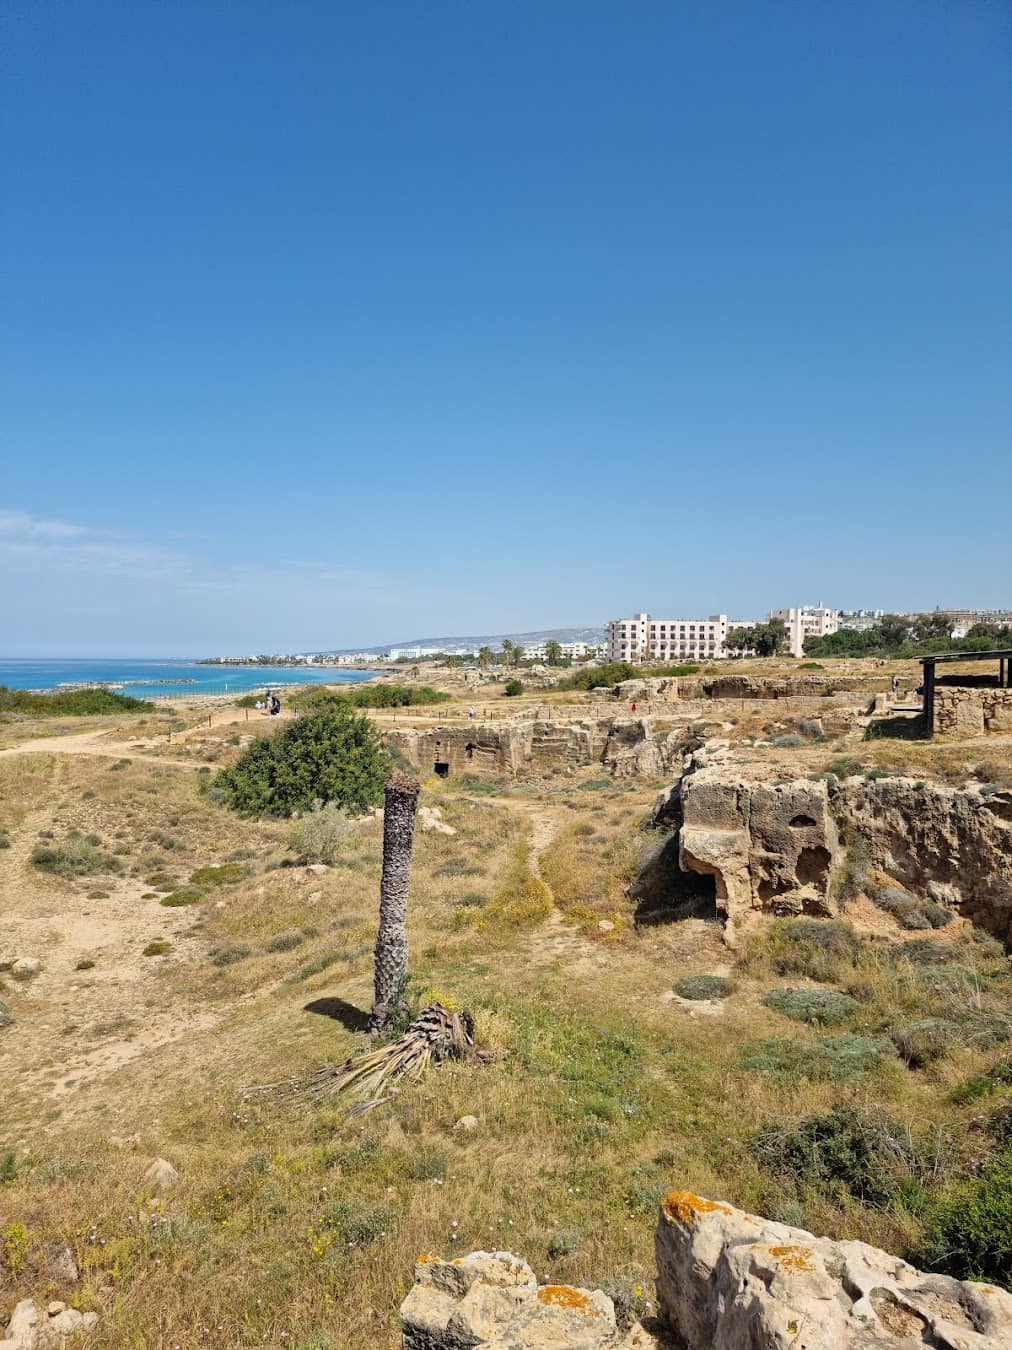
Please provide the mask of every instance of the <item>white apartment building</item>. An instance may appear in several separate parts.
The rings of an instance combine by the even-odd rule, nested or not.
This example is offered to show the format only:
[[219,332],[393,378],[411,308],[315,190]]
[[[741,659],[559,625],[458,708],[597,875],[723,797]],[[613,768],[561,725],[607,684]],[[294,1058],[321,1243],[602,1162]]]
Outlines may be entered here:
[[778,609],[769,611],[769,620],[779,619],[784,622],[787,630],[788,648],[792,655],[799,658],[804,655],[804,642],[807,637],[824,636],[837,632],[839,627],[839,611],[821,606]]
[[[602,654],[604,649],[601,645],[582,642],[559,643],[563,659],[578,659]],[[523,659],[543,662],[547,659],[547,641],[542,643],[528,644],[523,647]]]
[[706,619],[681,619],[655,620],[644,612],[630,618],[611,621],[607,627],[607,659],[611,661],[627,661],[634,663],[649,660],[707,659],[723,657],[729,625],[727,615],[713,615]]

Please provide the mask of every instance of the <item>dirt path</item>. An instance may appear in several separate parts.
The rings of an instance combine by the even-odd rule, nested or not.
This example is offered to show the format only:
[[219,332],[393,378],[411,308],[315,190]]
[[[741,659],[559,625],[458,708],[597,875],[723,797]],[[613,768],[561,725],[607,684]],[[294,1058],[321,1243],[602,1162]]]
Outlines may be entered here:
[[103,738],[107,736],[107,732],[100,730],[69,735],[36,738],[0,751],[0,758],[26,754],[50,754],[85,755],[136,760],[186,769],[195,770],[202,766],[197,763],[145,752],[151,748],[148,744],[139,752],[134,742],[111,741]]

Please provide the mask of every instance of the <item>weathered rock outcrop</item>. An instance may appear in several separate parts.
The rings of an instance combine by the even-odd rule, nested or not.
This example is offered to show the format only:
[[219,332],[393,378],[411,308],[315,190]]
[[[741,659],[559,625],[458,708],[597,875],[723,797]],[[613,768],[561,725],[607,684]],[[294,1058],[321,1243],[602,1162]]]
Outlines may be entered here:
[[415,1284],[400,1307],[403,1350],[565,1350],[603,1350],[607,1347],[645,1347],[655,1342],[634,1332],[623,1338],[617,1330],[613,1301],[599,1290],[585,1290],[562,1285],[540,1285],[527,1262],[510,1252],[478,1252],[450,1261],[424,1255],[416,1263]]
[[0,1350],[61,1350],[69,1344],[70,1338],[91,1330],[100,1321],[96,1312],[83,1313],[60,1302],[51,1302],[45,1309],[29,1298],[18,1302],[7,1326],[5,1338],[0,1340]]
[[679,679],[675,677],[647,677],[621,681],[615,687],[615,697],[625,701],[660,702],[677,702],[681,696]]
[[738,926],[755,913],[832,915],[836,910],[829,891],[830,870],[839,843],[824,781],[807,779],[784,782],[747,779],[727,766],[702,768],[683,777],[677,802],[681,812],[680,861],[683,869],[715,876],[718,910],[725,914],[727,940],[733,943]]
[[800,673],[777,676],[757,676],[740,673],[728,673],[709,678],[683,681],[683,693],[689,693],[693,685],[703,690],[708,697],[715,699],[777,699],[801,697],[826,697],[845,692],[871,695],[876,691],[888,688],[889,676],[885,674],[877,676],[839,676]]
[[907,886],[953,908],[1012,946],[1012,790],[982,794],[978,788],[956,788],[894,776],[873,780],[849,778],[831,791],[831,806],[847,836],[860,835],[868,844],[872,863]]
[[684,1192],[675,1192],[662,1204],[656,1238],[659,1301],[664,1318],[686,1350],[867,1350],[889,1346],[904,1350],[929,1344],[939,1350],[1000,1350],[1012,1343],[1012,1295],[992,1286],[923,1273],[894,1256],[857,1241],[832,1241]]

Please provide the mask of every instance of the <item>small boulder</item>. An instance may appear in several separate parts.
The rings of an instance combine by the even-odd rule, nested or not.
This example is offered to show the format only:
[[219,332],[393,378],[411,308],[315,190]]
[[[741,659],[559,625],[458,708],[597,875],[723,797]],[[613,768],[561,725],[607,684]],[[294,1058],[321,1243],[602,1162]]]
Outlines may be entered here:
[[11,971],[15,976],[20,975],[33,975],[37,973],[41,970],[41,960],[33,957],[21,957],[14,961],[11,967]]
[[157,1190],[168,1190],[174,1188],[180,1180],[179,1174],[172,1164],[163,1158],[157,1158],[144,1173],[144,1182],[150,1187]]
[[430,806],[423,806],[418,809],[417,817],[419,826],[423,832],[434,832],[451,836],[456,835],[457,830],[442,820],[442,808]]
[[6,1335],[7,1341],[1,1344],[9,1344],[19,1350],[33,1350],[43,1318],[40,1310],[33,1300],[25,1299],[18,1302],[7,1327]]
[[478,1130],[480,1125],[479,1119],[476,1116],[468,1114],[460,1117],[455,1123],[454,1130],[464,1133],[472,1133]]
[[79,1277],[79,1270],[69,1245],[57,1243],[50,1246],[47,1252],[45,1267],[47,1275],[52,1279],[62,1283],[75,1283]]

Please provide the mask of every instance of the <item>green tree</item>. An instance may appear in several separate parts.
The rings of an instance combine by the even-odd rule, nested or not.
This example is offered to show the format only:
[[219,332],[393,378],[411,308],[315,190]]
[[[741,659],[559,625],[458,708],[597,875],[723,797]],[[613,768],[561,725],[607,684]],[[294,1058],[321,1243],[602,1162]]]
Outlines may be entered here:
[[513,677],[507,681],[504,687],[504,695],[508,697],[513,697],[521,695],[524,691],[524,686],[522,682],[519,678]]
[[549,666],[556,666],[560,663],[562,656],[562,648],[560,643],[556,639],[551,639],[545,644],[546,654],[546,659]]
[[221,771],[213,782],[223,802],[244,814],[282,816],[313,810],[316,805],[333,802],[352,813],[361,812],[382,800],[384,782],[390,771],[391,759],[380,734],[368,717],[355,711],[347,702],[338,700],[300,718],[273,737],[260,738],[247,748],[235,765]]
[[881,619],[877,626],[878,636],[882,647],[889,650],[897,650],[903,646],[908,639],[910,628],[910,620],[905,616],[893,614],[888,614]]
[[477,656],[477,661],[480,668],[486,670],[491,666],[494,658],[492,650],[487,646],[482,646],[479,650]]
[[511,639],[505,638],[502,644],[504,663],[508,668],[515,663],[516,655],[516,648]]
[[728,631],[726,642],[726,649],[733,651],[749,651],[754,649],[754,633],[751,628],[737,627]]
[[787,635],[786,626],[782,620],[774,619],[768,622],[756,625],[752,628],[736,628],[729,631],[727,638],[727,647],[733,650],[753,650],[758,656],[767,657],[776,655],[787,646]]
[[941,612],[918,614],[915,618],[912,625],[912,635],[915,642],[920,643],[941,639],[947,642],[951,639],[952,629],[952,622],[949,615]]

